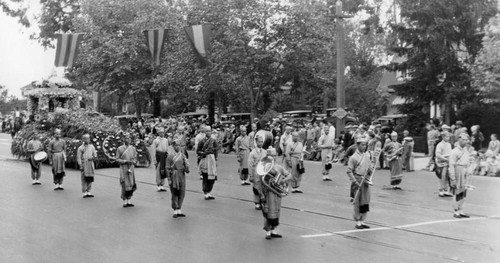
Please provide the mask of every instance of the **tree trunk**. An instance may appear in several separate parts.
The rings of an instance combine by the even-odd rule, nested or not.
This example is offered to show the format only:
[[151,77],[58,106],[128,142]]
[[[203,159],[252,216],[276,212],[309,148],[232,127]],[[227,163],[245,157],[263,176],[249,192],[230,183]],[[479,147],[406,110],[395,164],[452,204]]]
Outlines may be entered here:
[[257,116],[257,101],[255,97],[254,98],[254,93],[253,88],[249,79],[248,78],[245,82],[245,83],[247,86],[249,92],[250,98],[250,103],[251,123]]
[[325,114],[327,113],[328,105],[329,101],[328,96],[328,87],[326,84],[323,92],[324,93],[323,100],[323,109],[322,113]]
[[134,97],[134,103],[136,110],[136,114],[137,118],[139,118],[140,120],[142,113],[142,101],[139,96],[136,95],[138,94],[134,94],[133,99]]
[[154,92],[153,103],[153,115],[156,117],[161,117],[161,92],[156,92],[155,94]]
[[214,124],[215,122],[215,91],[212,90],[212,87],[210,87],[210,90],[208,94],[208,120],[210,124]]
[[444,123],[451,125],[451,99],[449,95],[447,95],[445,103],[445,118]]

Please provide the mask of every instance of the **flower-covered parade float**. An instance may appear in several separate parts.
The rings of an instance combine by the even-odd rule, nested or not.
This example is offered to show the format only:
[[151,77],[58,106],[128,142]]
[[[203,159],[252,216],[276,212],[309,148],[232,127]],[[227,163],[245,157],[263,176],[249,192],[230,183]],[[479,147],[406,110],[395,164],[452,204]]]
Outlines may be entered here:
[[[28,111],[30,115],[30,121],[15,135],[11,147],[11,153],[19,158],[29,158],[26,145],[36,135],[40,136],[46,150],[50,140],[53,139],[53,135],[56,128],[61,129],[63,138],[66,142],[67,167],[77,168],[76,151],[82,143],[81,139],[84,134],[89,133],[91,137],[91,141],[96,149],[98,157],[95,161],[96,168],[110,167],[117,166],[115,159],[116,149],[123,143],[123,133],[129,131],[123,131],[117,121],[98,113],[80,108],[80,99],[83,94],[81,91],[71,88],[72,84],[68,79],[54,77],[47,80],[33,82],[30,89],[25,90],[24,94],[28,99]],[[138,155],[137,166],[148,167],[151,162],[151,157],[145,143],[141,140],[134,140],[134,144],[137,149]]]

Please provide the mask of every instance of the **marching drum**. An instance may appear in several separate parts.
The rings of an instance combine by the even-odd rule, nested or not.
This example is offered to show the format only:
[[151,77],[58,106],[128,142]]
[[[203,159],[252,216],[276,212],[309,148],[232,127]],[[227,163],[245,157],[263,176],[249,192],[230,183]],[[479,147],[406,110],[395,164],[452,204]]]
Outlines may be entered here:
[[258,137],[264,138],[263,139],[263,149],[268,149],[271,145],[272,147],[273,140],[273,136],[271,132],[269,131],[264,130],[260,130],[255,134],[254,139],[254,145],[256,145],[255,139]]
[[33,157],[36,162],[42,162],[46,160],[48,156],[46,152],[42,151],[38,152],[33,156],[35,157]]

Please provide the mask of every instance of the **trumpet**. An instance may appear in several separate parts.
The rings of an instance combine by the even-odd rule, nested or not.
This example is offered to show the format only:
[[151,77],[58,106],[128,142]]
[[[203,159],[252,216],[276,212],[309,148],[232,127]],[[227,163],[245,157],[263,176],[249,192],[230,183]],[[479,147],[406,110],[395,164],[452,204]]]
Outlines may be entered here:
[[290,190],[290,185],[288,182],[284,182],[285,176],[278,172],[272,170],[275,164],[274,160],[271,161],[269,158],[265,158],[257,164],[256,169],[257,174],[262,177],[262,184],[268,189],[277,195],[281,197],[287,196]]

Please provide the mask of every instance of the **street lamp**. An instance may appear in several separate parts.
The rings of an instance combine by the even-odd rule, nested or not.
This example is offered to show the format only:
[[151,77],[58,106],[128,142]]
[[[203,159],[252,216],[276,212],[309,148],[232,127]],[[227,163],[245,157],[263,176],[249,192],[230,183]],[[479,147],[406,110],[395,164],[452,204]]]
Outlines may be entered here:
[[337,37],[336,50],[337,48],[337,67],[336,98],[336,106],[337,110],[334,114],[336,117],[336,137],[340,136],[340,132],[344,130],[345,104],[345,98],[344,75],[345,71],[344,66],[344,40],[343,19],[354,17],[351,15],[344,15],[342,8],[342,1],[337,0],[336,5],[336,11],[335,16],[337,19],[336,31]]

